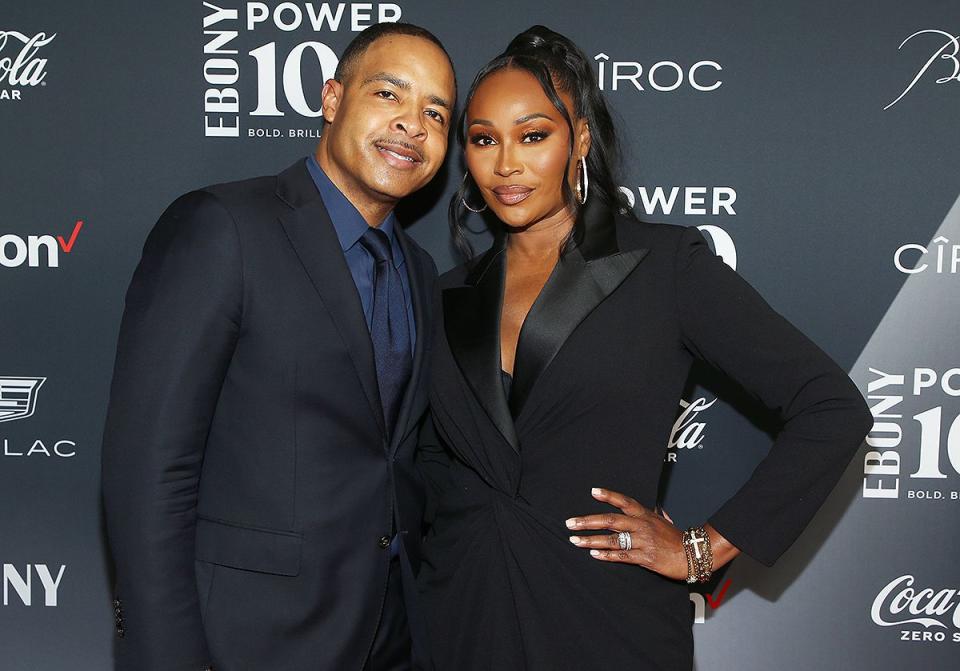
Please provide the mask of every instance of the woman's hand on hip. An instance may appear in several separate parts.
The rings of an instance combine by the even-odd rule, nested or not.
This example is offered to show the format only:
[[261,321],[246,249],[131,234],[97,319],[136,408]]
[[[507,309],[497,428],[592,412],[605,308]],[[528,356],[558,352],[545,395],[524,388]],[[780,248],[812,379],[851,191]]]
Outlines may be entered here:
[[[639,565],[671,579],[683,580],[687,578],[687,564],[682,542],[682,533],[663,510],[655,511],[645,507],[632,498],[615,491],[595,488],[591,491],[594,498],[621,509],[622,514],[608,513],[574,517],[566,520],[566,526],[573,531],[598,530],[608,530],[614,533],[591,535],[573,535],[569,541],[578,547],[588,549],[592,557],[599,560]],[[621,532],[629,535],[621,537]]]

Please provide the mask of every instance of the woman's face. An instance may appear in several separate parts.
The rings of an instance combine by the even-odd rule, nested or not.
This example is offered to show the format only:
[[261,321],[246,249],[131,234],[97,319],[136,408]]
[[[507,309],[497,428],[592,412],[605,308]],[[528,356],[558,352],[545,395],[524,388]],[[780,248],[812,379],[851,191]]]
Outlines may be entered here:
[[[589,149],[589,133],[583,120],[576,120],[574,125],[578,138],[568,168],[569,130],[566,121],[550,101],[536,78],[524,70],[505,68],[487,76],[477,88],[467,110],[466,163],[487,204],[503,223],[514,228],[527,227],[564,211],[567,206],[562,194],[562,183],[565,178],[572,190],[575,184],[577,159]],[[572,119],[573,104],[569,95],[560,91],[560,97]]]

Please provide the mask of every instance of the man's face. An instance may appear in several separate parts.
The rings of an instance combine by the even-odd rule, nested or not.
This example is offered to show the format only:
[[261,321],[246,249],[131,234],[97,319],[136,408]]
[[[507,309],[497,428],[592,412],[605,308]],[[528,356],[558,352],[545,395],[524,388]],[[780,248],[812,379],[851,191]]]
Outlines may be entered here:
[[317,156],[328,175],[355,204],[371,200],[391,204],[426,185],[438,171],[445,157],[455,93],[455,76],[443,51],[427,39],[404,35],[389,35],[376,40],[357,60],[342,82],[328,81],[323,89],[323,112],[326,125]]

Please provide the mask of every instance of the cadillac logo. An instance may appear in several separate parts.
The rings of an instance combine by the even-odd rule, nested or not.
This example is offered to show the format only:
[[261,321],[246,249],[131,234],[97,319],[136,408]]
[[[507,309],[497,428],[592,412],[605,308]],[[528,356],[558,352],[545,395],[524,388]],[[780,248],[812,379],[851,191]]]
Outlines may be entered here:
[[28,417],[34,413],[38,391],[47,378],[43,377],[6,377],[0,376],[0,422],[12,421]]

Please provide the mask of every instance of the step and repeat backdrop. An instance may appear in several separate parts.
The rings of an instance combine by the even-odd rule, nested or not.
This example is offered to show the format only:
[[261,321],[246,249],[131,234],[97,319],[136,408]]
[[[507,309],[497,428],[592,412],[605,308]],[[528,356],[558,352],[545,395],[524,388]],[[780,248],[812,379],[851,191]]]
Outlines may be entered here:
[[[319,93],[349,39],[375,22],[405,20],[428,27],[449,47],[463,90],[479,67],[521,30],[539,22],[572,37],[592,60],[600,87],[616,116],[625,151],[621,187],[641,219],[699,226],[721,257],[850,372],[873,410],[875,426],[818,518],[772,569],[743,556],[691,595],[698,671],[956,668],[960,637],[960,154],[960,3],[952,1],[695,1],[331,2],[35,0],[0,7],[0,642],[0,668],[9,671],[110,670],[113,628],[110,561],[105,548],[99,496],[99,448],[124,293],[149,230],[169,201],[200,185],[277,172],[312,150],[320,131]],[[665,508],[680,526],[701,522],[739,487],[765,453],[778,424],[749,394],[699,367],[678,404],[675,429],[666,450]],[[465,170],[456,148],[436,181],[401,210],[408,229],[445,270],[456,264],[445,221],[446,201]]]

